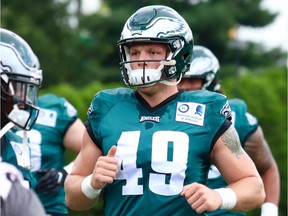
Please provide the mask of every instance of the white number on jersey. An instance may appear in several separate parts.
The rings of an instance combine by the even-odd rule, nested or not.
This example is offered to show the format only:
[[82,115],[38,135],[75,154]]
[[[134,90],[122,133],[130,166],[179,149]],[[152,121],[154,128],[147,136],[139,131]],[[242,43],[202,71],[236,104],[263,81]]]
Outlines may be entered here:
[[[151,167],[156,173],[150,173],[149,178],[149,189],[154,193],[167,196],[179,194],[182,190],[184,183],[185,175],[185,171],[187,167],[188,155],[189,139],[188,135],[182,132],[168,131],[158,131],[153,134],[152,141]],[[143,185],[138,185],[138,179],[143,177],[142,168],[137,168],[136,164],[137,158],[137,153],[140,137],[140,131],[132,131],[130,132],[123,132],[118,142],[116,157],[119,162],[119,171],[116,179],[121,180],[126,180],[126,184],[122,190],[122,195],[138,195],[143,194]],[[168,148],[169,144],[173,144],[172,160],[168,160]],[[166,182],[166,176],[169,175],[170,179],[169,183]]]

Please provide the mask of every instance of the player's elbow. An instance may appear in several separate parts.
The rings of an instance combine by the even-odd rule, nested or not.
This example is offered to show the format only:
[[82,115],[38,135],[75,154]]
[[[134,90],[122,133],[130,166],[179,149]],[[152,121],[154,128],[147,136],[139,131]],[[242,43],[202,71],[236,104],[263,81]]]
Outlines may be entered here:
[[75,208],[77,208],[74,203],[72,198],[71,197],[68,189],[67,188],[66,186],[65,188],[65,199],[66,205],[69,209],[74,210],[78,210]]
[[259,175],[259,177],[255,178],[254,185],[253,183],[254,193],[254,199],[252,203],[251,209],[260,207],[264,202],[266,197],[265,191],[264,184],[262,180]]
[[92,208],[96,201],[96,199],[92,200],[87,198],[82,192],[79,185],[75,184],[75,182],[73,178],[66,178],[65,185],[64,184],[65,190],[65,201],[67,206],[70,210],[77,211],[84,211],[89,209]]
[[263,182],[262,183],[262,179],[258,180],[260,181],[259,184],[258,196],[256,197],[258,197],[255,202],[256,202],[257,207],[259,207],[265,202],[266,196],[266,195]]
[[250,200],[249,198],[245,201],[248,201],[243,203],[245,203],[242,209],[245,211],[251,210],[257,208],[258,208],[264,203],[266,196],[263,182],[261,178],[259,177],[255,178],[253,179],[255,179],[253,182],[253,187],[251,187]]
[[71,184],[69,182],[69,175],[68,178],[67,177],[64,184],[65,196],[65,201],[68,208],[72,210],[78,210],[77,202],[74,196],[73,195],[73,191],[71,191]]
[[66,192],[65,199],[65,201],[68,208],[72,210],[77,210],[75,206],[74,206],[72,201],[69,197],[69,194],[68,196]]
[[65,197],[65,201],[67,206],[70,210],[77,211],[81,211],[88,210],[90,207],[91,206],[87,207],[84,205],[83,206],[81,200],[73,198],[66,193]]

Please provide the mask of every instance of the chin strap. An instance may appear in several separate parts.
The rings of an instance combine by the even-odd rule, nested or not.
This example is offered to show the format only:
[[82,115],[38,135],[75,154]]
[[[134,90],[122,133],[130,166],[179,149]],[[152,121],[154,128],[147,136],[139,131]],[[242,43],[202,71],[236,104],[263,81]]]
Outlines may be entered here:
[[[182,79],[183,75],[181,72],[179,79],[177,81],[173,81],[165,80],[159,81],[160,83],[170,86],[174,86],[179,84]],[[168,60],[160,61],[160,64],[166,66],[172,66],[176,65],[176,62],[173,58],[172,60]]]
[[11,128],[15,126],[16,125],[12,122],[7,123],[1,130],[0,133],[0,138],[2,138],[2,136],[6,134]]
[[28,157],[28,159],[26,163],[27,163],[26,168],[30,170],[31,169],[32,169],[31,163],[30,152],[30,148],[28,144],[27,132],[25,129],[23,132],[23,145],[25,153]]
[[160,64],[166,66],[172,66],[176,65],[176,61],[173,59],[171,60],[166,60],[160,61]]
[[178,85],[181,81],[183,76],[182,73],[181,74],[178,80],[176,81],[172,81],[166,80],[158,81],[161,83],[169,86],[173,86]]

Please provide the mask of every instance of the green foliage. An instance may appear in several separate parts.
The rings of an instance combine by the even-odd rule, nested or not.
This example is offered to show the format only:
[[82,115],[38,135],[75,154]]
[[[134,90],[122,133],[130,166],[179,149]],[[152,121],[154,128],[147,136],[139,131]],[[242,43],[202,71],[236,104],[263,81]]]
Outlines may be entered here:
[[33,50],[39,58],[41,66],[44,72],[44,87],[52,84],[71,80],[71,76],[68,75],[76,69],[72,66],[74,61],[73,55],[73,50],[74,46],[70,47],[75,43],[73,38],[75,38],[74,33],[69,26],[69,15],[67,12],[67,7],[70,1],[59,1],[55,2],[52,0],[43,1],[39,0],[30,0],[26,1],[16,0],[11,1],[3,0],[1,2],[1,22],[2,28],[7,28],[15,32],[24,38],[31,46]]
[[[280,68],[268,68],[265,70],[257,71],[248,71],[240,76],[238,82],[234,77],[227,78],[222,82],[222,86],[225,91],[225,94],[230,98],[235,97],[235,85],[238,85],[237,97],[244,99],[247,104],[249,112],[257,117],[259,123],[262,128],[266,139],[270,147],[279,168],[281,181],[281,194],[279,210],[279,216],[284,216],[287,212],[287,71]],[[258,210],[254,210],[248,214],[251,215],[257,215]]]
[[[66,82],[78,87],[85,85],[92,80],[105,83],[121,81],[119,70],[119,59],[116,44],[119,39],[124,23],[133,12],[140,7],[153,4],[164,4],[159,0],[137,0],[133,1],[119,0],[111,0],[103,1],[100,10],[92,14],[83,14],[80,9],[81,0],[72,1],[68,0],[59,1],[51,0],[42,1],[38,0],[1,0],[1,26],[14,31],[25,39],[30,44],[40,61],[44,76],[43,86],[45,88]],[[195,43],[209,47],[216,54],[223,65],[234,61],[239,50],[229,48],[229,40],[228,30],[236,26],[241,25],[260,27],[267,25],[275,18],[275,14],[271,14],[259,7],[260,0],[248,1],[239,0],[235,1],[225,0],[200,1],[196,4],[192,4],[187,0],[175,0],[171,1],[165,1],[165,5],[172,7],[180,13],[187,21],[193,32]],[[250,67],[261,65],[270,65],[274,64],[279,55],[284,56],[278,49],[273,55],[267,54],[263,60],[264,50],[258,49],[259,45],[246,47],[241,53],[241,63]]]

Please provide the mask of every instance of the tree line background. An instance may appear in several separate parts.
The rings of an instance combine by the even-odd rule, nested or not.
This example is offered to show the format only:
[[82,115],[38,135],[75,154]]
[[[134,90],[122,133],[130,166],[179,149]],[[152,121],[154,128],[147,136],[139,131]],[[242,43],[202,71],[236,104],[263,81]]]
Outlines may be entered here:
[[[38,57],[43,71],[44,79],[40,94],[51,92],[64,96],[77,108],[81,119],[85,121],[88,107],[95,93],[100,90],[113,87],[123,86],[119,68],[119,59],[116,46],[124,24],[131,14],[140,7],[153,4],[164,4],[159,0],[136,0],[132,1],[116,0],[109,0],[101,1],[99,10],[94,13],[88,14],[83,13],[81,0],[1,0],[1,27],[11,30],[23,37],[31,46]],[[195,44],[206,46],[212,50],[218,58],[221,64],[220,77],[222,81],[222,86],[228,98],[239,97],[245,100],[248,106],[248,110],[258,118],[279,168],[281,177],[281,196],[279,208],[279,216],[287,216],[287,67],[287,53],[280,47],[269,51],[259,44],[238,41],[236,29],[240,26],[262,27],[271,23],[277,15],[265,10],[260,7],[261,0],[171,0],[165,1],[165,5],[172,7],[184,17],[192,29]],[[92,209],[84,212],[70,212],[71,215],[103,215],[101,202]],[[248,213],[250,216],[259,215],[259,208]],[[75,155],[67,151],[67,160],[73,159]]]

